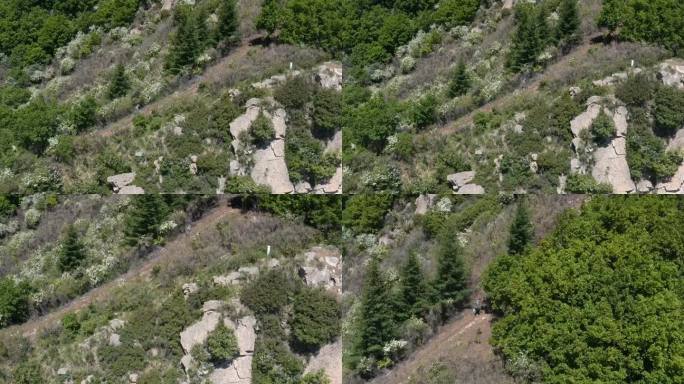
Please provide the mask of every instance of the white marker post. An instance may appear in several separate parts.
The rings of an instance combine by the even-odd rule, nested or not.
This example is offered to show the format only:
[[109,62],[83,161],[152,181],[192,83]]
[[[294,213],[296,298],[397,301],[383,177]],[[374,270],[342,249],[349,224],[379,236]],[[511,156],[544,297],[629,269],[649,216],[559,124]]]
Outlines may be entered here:
[[269,244],[267,247],[267,257],[271,256],[270,255],[271,250],[271,246]]

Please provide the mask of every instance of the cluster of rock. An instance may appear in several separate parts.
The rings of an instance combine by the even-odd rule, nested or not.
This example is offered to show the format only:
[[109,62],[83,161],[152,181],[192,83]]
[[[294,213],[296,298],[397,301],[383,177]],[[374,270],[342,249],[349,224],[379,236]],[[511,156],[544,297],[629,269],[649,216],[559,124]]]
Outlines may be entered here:
[[660,64],[658,73],[659,77],[665,85],[675,87],[679,89],[684,89],[684,60],[680,59],[670,59]]
[[[181,359],[181,363],[186,373],[195,368],[196,363],[191,355],[192,348],[205,343],[210,334],[214,331],[221,321],[228,328],[234,330],[239,348],[239,356],[223,366],[216,367],[209,376],[210,382],[216,384],[251,384],[251,367],[256,337],[256,319],[250,315],[243,316],[234,321],[227,317],[222,313],[225,303],[217,300],[212,300],[204,303],[202,310],[203,314],[201,319],[181,332],[180,336],[181,346],[186,354]],[[238,301],[234,305],[242,308]]]
[[471,183],[474,179],[476,175],[475,171],[466,171],[448,175],[447,180],[451,185],[453,189],[456,194],[469,195],[476,195],[485,193],[485,189],[481,186],[477,184]]
[[107,180],[108,184],[112,185],[113,191],[118,194],[125,195],[143,194],[145,193],[143,188],[132,185],[133,181],[135,180],[136,174],[135,172],[120,174],[108,177]]
[[341,295],[341,256],[338,248],[333,248],[316,246],[312,248],[303,255],[303,259],[298,269],[298,274],[307,286],[321,287],[334,294]]

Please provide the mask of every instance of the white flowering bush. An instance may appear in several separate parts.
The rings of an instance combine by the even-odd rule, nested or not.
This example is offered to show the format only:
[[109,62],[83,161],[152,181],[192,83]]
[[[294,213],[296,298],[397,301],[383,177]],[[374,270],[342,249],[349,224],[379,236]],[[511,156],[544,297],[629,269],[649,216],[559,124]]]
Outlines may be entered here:
[[75,60],[70,57],[66,57],[60,61],[60,74],[63,75],[67,75],[71,73],[74,69],[76,64]]
[[113,256],[106,256],[102,262],[91,266],[86,269],[85,274],[91,286],[96,286],[100,284],[106,280],[106,279],[114,269],[118,262],[117,258]]
[[0,247],[0,255],[7,257],[13,257],[17,255],[21,250],[25,249],[27,243],[32,240],[34,235],[34,231],[21,231],[13,235],[4,246]]
[[163,235],[167,235],[171,233],[178,225],[176,222],[172,221],[166,221],[160,225],[159,230],[160,234]]
[[402,58],[400,64],[400,69],[403,74],[405,74],[409,73],[415,69],[416,65],[416,61],[413,57],[409,56],[405,56],[407,57]]
[[27,228],[33,228],[37,227],[40,221],[41,217],[41,212],[35,208],[31,208],[25,212],[24,218],[24,222]]
[[0,239],[13,234],[17,232],[19,228],[19,224],[17,220],[10,220],[10,221],[6,223],[1,223],[0,221]]
[[436,211],[446,213],[451,212],[452,208],[452,200],[447,197],[442,197],[437,203],[435,207]]
[[390,340],[383,348],[383,352],[385,356],[395,361],[399,360],[402,356],[408,343],[407,341],[403,340]]

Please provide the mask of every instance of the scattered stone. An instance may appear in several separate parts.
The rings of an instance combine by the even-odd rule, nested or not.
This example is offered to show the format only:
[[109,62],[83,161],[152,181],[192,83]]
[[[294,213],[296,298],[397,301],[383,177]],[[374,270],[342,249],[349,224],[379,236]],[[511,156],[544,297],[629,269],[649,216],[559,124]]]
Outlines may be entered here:
[[58,369],[57,374],[60,376],[64,376],[69,374],[69,368],[67,367],[62,367]]
[[122,188],[131,184],[135,180],[136,174],[135,172],[120,174],[108,177],[107,180],[108,183],[113,185],[115,193]]
[[312,188],[309,182],[300,182],[299,183],[295,185],[295,193],[302,194],[308,193],[311,192]]
[[173,131],[174,135],[179,136],[181,136],[183,134],[183,130],[182,127],[178,126],[175,126],[173,129]]
[[531,172],[536,174],[538,172],[539,166],[538,168],[538,163],[535,161],[530,161],[529,167]]
[[194,283],[187,283],[182,286],[182,290],[185,298],[187,299],[190,295],[199,291],[199,285],[193,282]]
[[238,270],[238,272],[244,275],[246,275],[255,276],[259,274],[259,270],[258,267],[254,266],[252,267],[240,267]]
[[653,184],[648,180],[640,180],[637,184],[636,188],[639,193],[647,193],[653,190]]
[[466,171],[462,172],[453,174],[447,176],[447,181],[452,184],[452,185],[456,190],[464,186],[470,182],[475,178],[475,171]]
[[573,98],[574,98],[581,93],[581,88],[579,87],[573,86],[575,87],[570,87],[569,92],[570,96]]
[[136,373],[131,373],[129,376],[129,383],[132,384],[136,384],[138,383],[139,375]]
[[237,272],[232,272],[227,275],[221,276],[214,276],[213,279],[214,284],[216,284],[222,286],[228,286],[236,284],[238,284],[241,280],[243,276],[241,273]]
[[422,215],[426,214],[431,207],[435,204],[437,195],[435,194],[421,194],[416,198],[415,203],[416,208],[414,213],[417,215]]
[[109,328],[111,331],[115,331],[122,328],[125,324],[125,323],[123,320],[119,319],[112,319],[109,323]]
[[189,165],[189,170],[192,175],[197,175],[198,171],[198,167],[197,163],[194,163],[194,162]]
[[558,194],[564,194],[567,192],[565,192],[567,184],[567,176],[565,175],[559,175],[559,184],[556,190]]

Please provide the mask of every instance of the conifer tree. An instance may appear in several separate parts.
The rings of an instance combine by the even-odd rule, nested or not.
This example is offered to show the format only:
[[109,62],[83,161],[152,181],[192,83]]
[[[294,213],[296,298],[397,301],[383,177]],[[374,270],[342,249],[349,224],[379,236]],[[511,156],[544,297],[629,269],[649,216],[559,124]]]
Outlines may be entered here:
[[163,211],[162,202],[159,196],[155,194],[144,194],[146,195],[135,196],[129,210],[129,215],[126,221],[125,236],[127,244],[132,245],[138,244],[141,238],[149,236],[154,237],[158,234],[159,226],[163,217]]
[[518,26],[513,37],[513,41],[510,55],[508,59],[508,66],[515,71],[518,71],[527,65],[535,65],[539,56],[549,39],[548,25],[546,21],[546,13],[540,8],[533,5],[527,4],[518,8],[516,14],[516,18]]
[[67,229],[66,236],[59,254],[58,264],[61,272],[67,272],[76,269],[83,261],[85,257],[85,254],[82,243],[78,240],[78,235],[72,224]]
[[563,0],[561,3],[559,13],[559,21],[557,27],[556,34],[558,39],[562,45],[567,47],[572,46],[578,43],[580,38],[580,20],[577,0]]
[[428,302],[427,298],[428,294],[427,286],[425,282],[425,278],[423,273],[417,256],[413,253],[411,253],[401,272],[401,286],[400,309],[399,318],[403,321],[413,316],[419,318],[424,314],[428,306]]
[[278,27],[280,22],[280,16],[282,13],[282,8],[279,0],[264,0],[262,3],[261,12],[256,20],[256,27],[261,30],[265,30],[270,36],[274,33]]
[[471,84],[469,76],[467,73],[465,62],[461,59],[454,73],[451,81],[449,85],[449,96],[454,97],[461,96],[467,93],[470,88]]
[[383,277],[379,269],[378,261],[374,259],[368,264],[362,297],[361,309],[360,340],[360,351],[363,356],[379,358],[382,357],[384,345],[394,337],[394,329],[395,325],[394,321],[393,306],[389,284]]
[[520,202],[517,208],[516,215],[510,229],[510,236],[508,244],[508,252],[512,255],[521,254],[531,243],[533,236],[533,227],[530,221],[528,210],[524,202]]
[[126,95],[126,94],[130,88],[130,84],[127,76],[125,72],[125,68],[123,64],[118,64],[114,70],[108,92],[110,99],[115,99]]
[[192,13],[190,9],[180,7],[178,16],[176,18],[179,24],[178,30],[171,40],[171,46],[166,65],[168,72],[172,74],[179,74],[185,69],[194,65],[201,49],[200,39],[198,35],[198,27],[197,16]]
[[224,0],[219,8],[218,13],[219,24],[218,25],[219,41],[224,41],[229,44],[235,43],[239,38],[238,27],[239,29],[238,13],[235,0]]
[[435,291],[435,301],[441,305],[445,315],[449,303],[452,307],[462,304],[468,296],[468,290],[467,286],[468,280],[465,264],[463,259],[462,250],[454,233],[446,228],[441,233],[438,240],[439,244],[437,274],[436,279],[433,284]]

